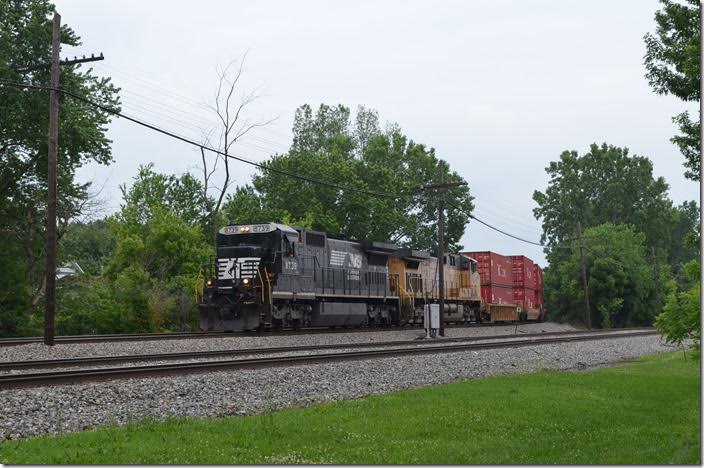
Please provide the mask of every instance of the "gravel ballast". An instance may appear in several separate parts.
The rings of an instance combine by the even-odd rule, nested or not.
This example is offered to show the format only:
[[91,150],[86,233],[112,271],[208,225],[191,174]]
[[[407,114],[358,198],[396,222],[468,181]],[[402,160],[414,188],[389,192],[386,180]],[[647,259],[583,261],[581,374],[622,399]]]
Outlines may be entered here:
[[[140,341],[88,343],[62,343],[51,347],[38,343],[14,346],[0,347],[0,362],[28,360],[59,359],[113,355],[125,355],[203,351],[284,346],[291,346],[412,340],[424,335],[423,329],[407,327],[394,331],[364,332],[288,335],[278,336],[274,334],[264,335],[232,335],[221,338],[198,338]],[[504,326],[447,328],[446,337],[486,336],[564,331],[572,331],[577,330],[570,325],[547,322]]]
[[[500,374],[531,372],[545,369],[564,370],[579,370],[671,350],[657,335],[491,350],[425,355],[244,371],[227,371],[179,376],[86,383],[49,387],[0,390],[0,439],[11,439],[38,435],[72,432],[108,424],[121,424],[147,417],[159,419],[170,417],[210,417],[247,414],[319,402],[356,398],[362,396]],[[488,335],[505,334],[504,326],[472,330]],[[531,332],[556,331],[549,324],[531,324],[539,328]],[[282,342],[294,337],[285,336],[265,346],[285,346]],[[339,342],[353,342],[353,334],[342,336],[335,334]],[[456,336],[455,332],[466,332],[471,329],[450,329],[447,335]],[[323,334],[305,338],[324,340]],[[115,348],[135,343],[114,343]],[[383,340],[391,340],[389,333],[383,333]],[[120,348],[125,354],[137,352]],[[241,347],[255,347],[251,342]]]

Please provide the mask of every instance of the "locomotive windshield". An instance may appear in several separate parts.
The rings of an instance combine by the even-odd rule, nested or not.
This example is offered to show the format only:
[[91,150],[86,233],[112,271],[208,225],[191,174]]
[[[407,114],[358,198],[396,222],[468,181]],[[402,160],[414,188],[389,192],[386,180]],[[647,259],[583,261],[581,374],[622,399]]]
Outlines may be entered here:
[[233,283],[246,278],[253,279],[257,274],[259,266],[273,265],[278,253],[282,251],[282,238],[287,240],[290,236],[299,234],[289,227],[272,223],[236,226],[226,226],[219,231],[217,243],[217,272],[218,287],[225,288],[230,288]]

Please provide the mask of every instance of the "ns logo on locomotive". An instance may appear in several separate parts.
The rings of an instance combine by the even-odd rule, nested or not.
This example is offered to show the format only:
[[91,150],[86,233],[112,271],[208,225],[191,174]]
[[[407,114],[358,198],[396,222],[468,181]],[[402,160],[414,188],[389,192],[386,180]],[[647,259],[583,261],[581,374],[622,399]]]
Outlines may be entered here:
[[[202,329],[234,331],[310,327],[361,326],[377,324],[422,324],[424,304],[438,302],[438,261],[428,253],[383,242],[346,240],[330,238],[323,232],[295,228],[277,223],[226,226],[219,230],[214,275],[207,282],[200,307],[200,324]],[[445,273],[445,299],[444,321],[461,322],[491,320],[491,315],[520,319],[531,318],[516,304],[491,305],[483,303],[480,291],[480,278],[475,260],[466,255],[446,255],[442,263]]]

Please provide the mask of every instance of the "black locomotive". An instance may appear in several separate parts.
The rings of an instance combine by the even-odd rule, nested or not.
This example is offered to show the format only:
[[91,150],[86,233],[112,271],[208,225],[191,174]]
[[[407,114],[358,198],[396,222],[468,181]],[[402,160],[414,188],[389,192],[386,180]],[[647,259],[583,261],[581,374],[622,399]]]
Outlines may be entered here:
[[[353,241],[329,238],[322,232],[300,229],[277,223],[226,226],[218,233],[215,273],[207,283],[200,306],[202,330],[248,330],[289,327],[297,329],[303,326],[318,327],[354,327],[372,324],[393,324],[420,323],[423,303],[437,301],[436,259],[425,252],[401,248],[389,243],[369,241]],[[464,256],[450,255],[443,262],[447,277],[445,316],[460,320],[476,319],[480,303],[476,262]]]

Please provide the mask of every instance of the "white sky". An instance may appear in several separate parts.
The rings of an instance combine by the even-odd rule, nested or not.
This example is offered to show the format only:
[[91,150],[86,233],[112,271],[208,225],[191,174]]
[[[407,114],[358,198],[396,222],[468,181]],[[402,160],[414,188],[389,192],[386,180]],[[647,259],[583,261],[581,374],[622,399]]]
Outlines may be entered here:
[[[215,69],[249,51],[241,90],[249,92],[261,85],[264,96],[253,108],[252,118],[279,118],[273,125],[255,132],[234,150],[239,155],[260,161],[289,149],[294,109],[300,105],[343,104],[355,110],[358,104],[378,110],[382,122],[397,122],[408,137],[437,149],[437,154],[468,180],[476,204],[475,216],[514,234],[538,242],[541,224],[532,217],[532,191],[545,189],[548,181],[544,168],[564,150],[586,151],[590,143],[608,142],[653,159],[656,176],[663,176],[671,186],[670,195],[675,203],[698,198],[698,184],[684,179],[683,158],[669,139],[678,131],[670,118],[686,109],[697,110],[673,97],[654,95],[643,75],[644,33],[654,30],[654,13],[659,7],[657,0],[411,1],[256,1],[121,1],[55,0],[62,19],[82,37],[83,47],[64,49],[62,56],[103,52],[107,60],[93,64],[97,73],[111,76],[122,89],[123,112],[197,140],[215,121],[203,103],[212,102],[217,83]],[[89,165],[79,172],[80,179],[104,187],[102,195],[113,210],[120,204],[119,184],[131,182],[139,164],[154,162],[156,171],[171,173],[195,172],[200,159],[197,149],[118,119],[110,127],[115,162],[107,167]],[[467,250],[492,250],[506,255],[524,254],[544,265],[543,249],[513,240],[472,221],[462,240]],[[235,178],[240,185],[250,181],[253,170],[249,165],[235,164]]]

